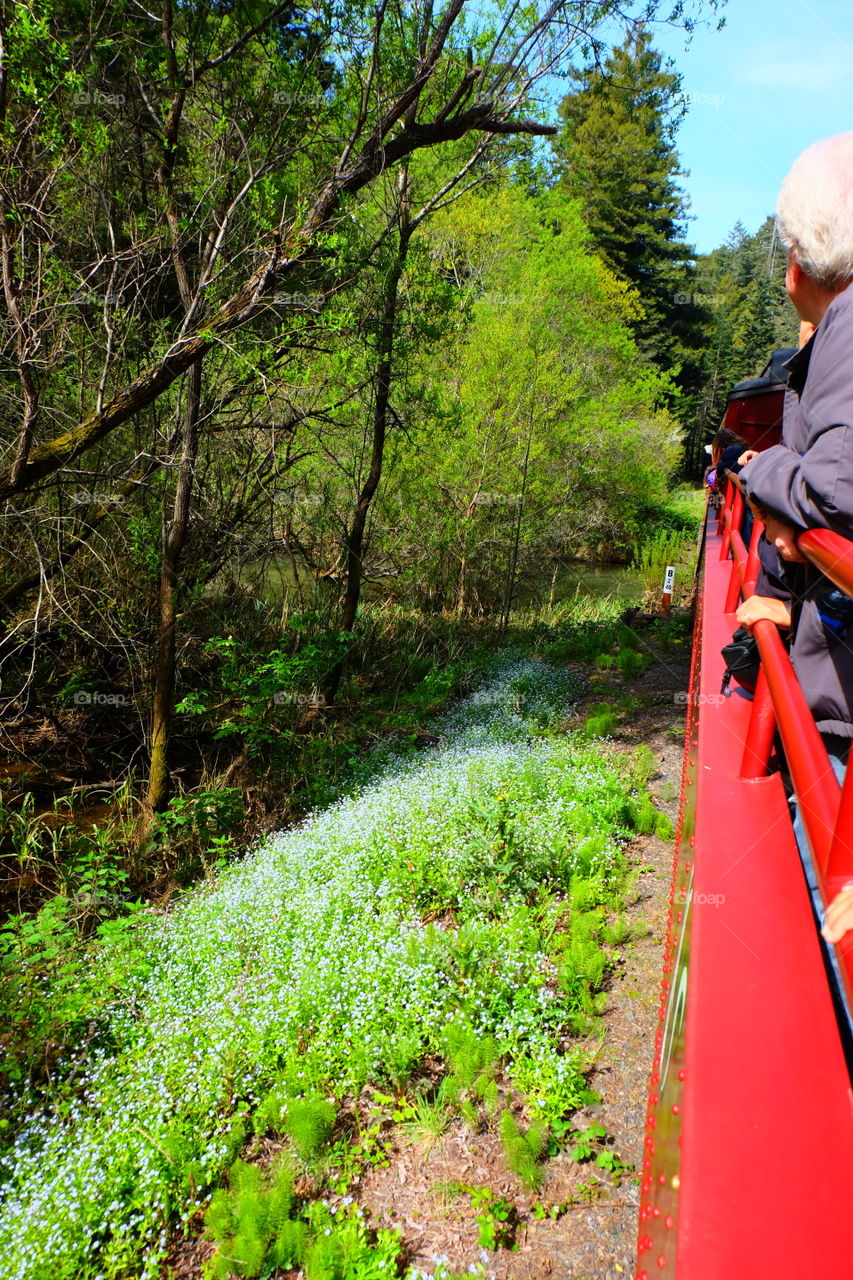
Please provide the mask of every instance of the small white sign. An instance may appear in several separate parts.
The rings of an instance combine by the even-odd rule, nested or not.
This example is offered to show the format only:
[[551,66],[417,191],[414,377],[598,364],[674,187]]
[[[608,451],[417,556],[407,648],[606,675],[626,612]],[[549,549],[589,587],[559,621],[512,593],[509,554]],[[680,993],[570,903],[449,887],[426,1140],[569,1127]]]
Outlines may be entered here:
[[672,594],[674,583],[675,568],[672,566],[666,566],[663,588],[664,594]]

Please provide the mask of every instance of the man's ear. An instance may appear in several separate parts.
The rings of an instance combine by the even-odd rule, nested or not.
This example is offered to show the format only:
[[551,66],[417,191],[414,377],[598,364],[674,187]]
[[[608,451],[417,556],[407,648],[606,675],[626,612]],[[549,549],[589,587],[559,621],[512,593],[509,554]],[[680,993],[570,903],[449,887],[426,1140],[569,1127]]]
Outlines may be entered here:
[[804,274],[803,270],[796,256],[795,250],[791,249],[788,254],[786,272],[785,283],[787,292],[791,295],[799,290],[803,280]]

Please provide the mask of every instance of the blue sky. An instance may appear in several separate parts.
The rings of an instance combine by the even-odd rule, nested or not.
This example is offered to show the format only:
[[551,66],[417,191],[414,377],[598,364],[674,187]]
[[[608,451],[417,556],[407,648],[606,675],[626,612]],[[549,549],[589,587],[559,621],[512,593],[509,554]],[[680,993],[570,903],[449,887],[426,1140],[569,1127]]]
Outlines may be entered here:
[[701,253],[721,245],[738,219],[753,233],[774,207],[778,186],[797,154],[816,139],[853,128],[853,7],[848,0],[808,0],[792,3],[764,0],[731,0],[724,10],[727,25],[720,33],[709,27],[696,29],[690,46],[685,49],[685,34],[658,24],[653,29],[655,47],[673,58],[692,103],[678,134],[677,144],[683,167],[691,172],[683,184],[689,196],[692,216],[687,237]]

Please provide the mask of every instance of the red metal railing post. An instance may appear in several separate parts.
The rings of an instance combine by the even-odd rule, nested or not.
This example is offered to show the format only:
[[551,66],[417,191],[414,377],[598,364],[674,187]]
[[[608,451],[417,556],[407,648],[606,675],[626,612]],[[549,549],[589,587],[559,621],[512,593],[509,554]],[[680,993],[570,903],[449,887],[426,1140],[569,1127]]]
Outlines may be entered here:
[[724,525],[720,554],[720,560],[726,559],[730,551],[730,539],[731,531],[740,529],[744,507],[743,498],[739,488],[728,479],[727,484],[726,502],[722,514],[722,518]]
[[[845,884],[853,882],[853,771],[848,767],[840,800],[834,835],[827,858],[820,869],[825,879],[825,896],[827,904]],[[853,542],[829,530],[813,529],[803,533],[797,538],[798,547],[821,572],[849,595],[853,597]],[[843,948],[845,953],[853,953],[853,934],[849,934]]]
[[724,613],[731,613],[735,611],[739,602],[742,588],[745,582],[747,559],[747,551],[739,531],[730,523],[727,517],[727,528],[729,529],[732,558],[732,566],[724,608]]
[[730,509],[731,503],[731,487],[724,478],[719,490],[722,500],[719,506],[717,520],[717,534],[722,535],[724,531],[724,520],[726,508]]
[[761,569],[761,565],[758,550],[758,544],[761,536],[764,531],[764,523],[756,518],[753,524],[748,553],[744,586],[744,594],[745,598],[755,593],[758,577]]
[[777,721],[766,676],[762,666],[759,670],[739,777],[746,779],[754,779],[766,776]]
[[815,862],[822,876],[827,865],[839,806],[840,788],[830,764],[827,752],[783,645],[776,625],[763,618],[752,625],[757,642],[778,722],[800,812]]

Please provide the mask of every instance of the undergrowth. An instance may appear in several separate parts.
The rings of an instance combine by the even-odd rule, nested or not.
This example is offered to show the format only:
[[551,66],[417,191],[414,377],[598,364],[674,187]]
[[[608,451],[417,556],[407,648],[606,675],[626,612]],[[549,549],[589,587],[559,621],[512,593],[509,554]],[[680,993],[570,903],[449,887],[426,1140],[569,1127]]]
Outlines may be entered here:
[[[257,1275],[276,1266],[300,1265],[310,1280],[370,1280],[403,1267],[402,1245],[394,1233],[372,1232],[353,1206],[329,1204],[324,1187],[342,1194],[365,1166],[387,1159],[390,1124],[443,1127],[449,1111],[476,1127],[498,1125],[510,1167],[524,1184],[535,1188],[546,1151],[579,1106],[594,1099],[586,1083],[587,1061],[571,1037],[596,1025],[613,940],[619,936],[618,907],[627,872],[620,842],[647,823],[643,760],[615,762],[598,743],[563,731],[579,680],[544,663],[517,658],[503,662],[473,695],[430,724],[438,746],[425,754],[387,743],[342,799],[288,832],[270,838],[167,911],[139,910],[90,940],[86,959],[70,977],[74,1023],[44,1078],[18,1078],[6,1096],[0,1274],[5,1280],[93,1280],[159,1276],[173,1226],[204,1210],[217,1253],[212,1275]],[[266,1171],[256,1162],[261,1140],[273,1132],[283,1157]],[[38,998],[49,1003],[59,978],[48,972]],[[442,1081],[429,1083],[424,1062],[443,1061]]]

